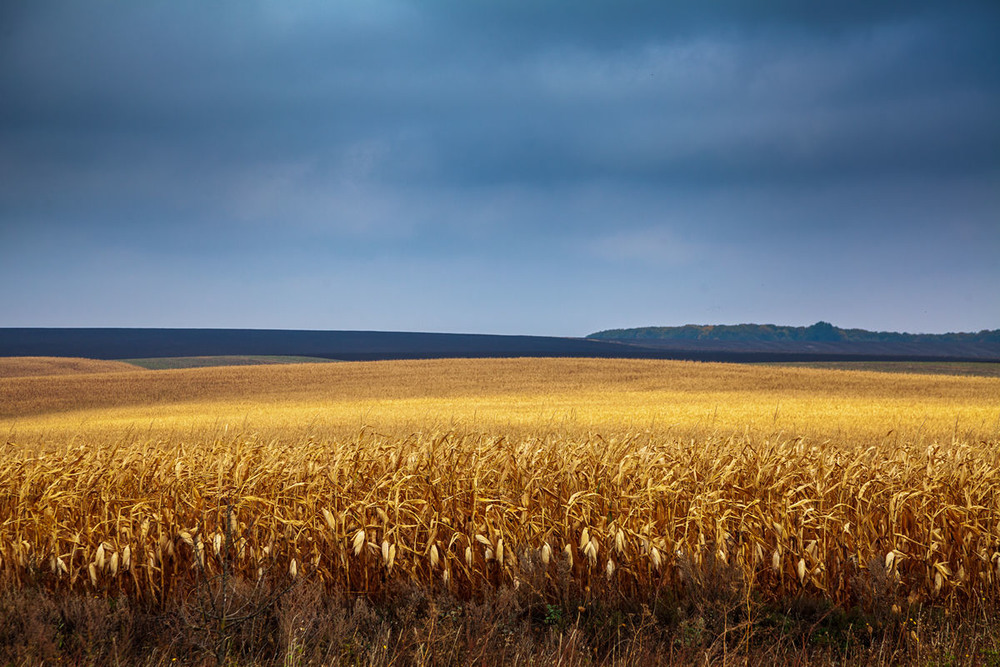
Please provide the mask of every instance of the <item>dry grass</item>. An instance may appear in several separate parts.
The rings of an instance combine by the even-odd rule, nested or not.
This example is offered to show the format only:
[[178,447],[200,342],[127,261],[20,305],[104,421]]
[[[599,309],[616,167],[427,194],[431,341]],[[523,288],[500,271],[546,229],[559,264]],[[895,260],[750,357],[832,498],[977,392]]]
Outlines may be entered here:
[[63,357],[0,357],[0,378],[18,378],[40,376],[67,375],[116,372],[127,372],[141,370],[136,366],[125,362]]

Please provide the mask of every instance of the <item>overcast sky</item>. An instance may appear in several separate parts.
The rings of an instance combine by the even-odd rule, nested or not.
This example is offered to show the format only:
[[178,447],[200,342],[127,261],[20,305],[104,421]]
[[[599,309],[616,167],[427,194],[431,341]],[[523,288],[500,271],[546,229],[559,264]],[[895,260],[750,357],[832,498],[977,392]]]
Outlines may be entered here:
[[0,13],[0,326],[127,326],[355,329],[580,335],[611,327],[749,322],[806,325],[822,319],[846,327],[933,333],[1000,328],[1000,2],[980,2],[607,2],[503,0],[140,2],[7,0]]

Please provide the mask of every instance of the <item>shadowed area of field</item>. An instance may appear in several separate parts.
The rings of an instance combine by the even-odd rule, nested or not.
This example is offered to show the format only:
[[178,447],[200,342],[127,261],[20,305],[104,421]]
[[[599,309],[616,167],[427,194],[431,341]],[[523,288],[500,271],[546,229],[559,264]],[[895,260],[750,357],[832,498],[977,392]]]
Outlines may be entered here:
[[327,363],[336,361],[331,359],[301,356],[261,355],[226,355],[222,356],[142,358],[122,360],[128,363],[149,370],[164,370],[226,366],[247,366],[304,363]]
[[989,377],[1000,377],[1000,363],[990,362],[883,362],[872,361],[868,362],[789,362],[772,364],[777,366],[857,371],[868,371],[888,373],[901,373],[970,376]]
[[115,361],[65,357],[0,357],[0,378],[28,377],[118,372],[126,372],[140,370],[137,366],[121,361]]

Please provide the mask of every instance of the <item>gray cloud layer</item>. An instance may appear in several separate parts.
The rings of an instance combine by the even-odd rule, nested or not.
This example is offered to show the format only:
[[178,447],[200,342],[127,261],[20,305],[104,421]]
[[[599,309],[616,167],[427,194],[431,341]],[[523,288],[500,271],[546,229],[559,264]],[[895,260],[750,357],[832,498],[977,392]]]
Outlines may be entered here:
[[[0,297],[12,324],[216,324],[581,333],[617,325],[779,319],[795,324],[830,318],[846,326],[932,330],[999,326],[1000,219],[1000,9],[994,2],[747,3],[381,2],[6,3],[0,21],[0,159],[0,277],[21,281],[20,293]],[[139,311],[121,305],[123,275],[174,309]],[[294,308],[252,310],[256,294],[274,294],[319,290]],[[33,268],[51,260],[71,279],[69,289]],[[248,274],[233,284],[225,276],[249,260],[271,276]],[[482,275],[486,265],[518,273],[518,278]],[[212,285],[213,298],[190,294],[193,282]],[[87,312],[64,313],[70,300]],[[399,304],[423,304],[423,314]]]

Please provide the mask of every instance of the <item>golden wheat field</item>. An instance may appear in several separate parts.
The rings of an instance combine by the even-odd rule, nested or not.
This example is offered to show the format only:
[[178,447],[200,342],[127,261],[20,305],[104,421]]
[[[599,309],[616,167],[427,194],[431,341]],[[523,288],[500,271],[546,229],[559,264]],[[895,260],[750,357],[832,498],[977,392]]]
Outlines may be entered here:
[[762,599],[806,593],[848,604],[865,594],[861,581],[878,570],[896,595],[950,606],[1000,592],[1000,379],[660,361],[511,359],[412,361],[127,371],[101,367],[70,374],[26,373],[0,379],[0,576],[10,586],[41,582],[56,590],[81,590],[161,601],[190,589],[196,579],[227,567],[251,580],[268,572],[313,578],[340,592],[375,594],[402,583],[473,597],[482,587],[571,580],[595,594],[628,596],[650,591],[679,591],[719,567],[738,573]]

